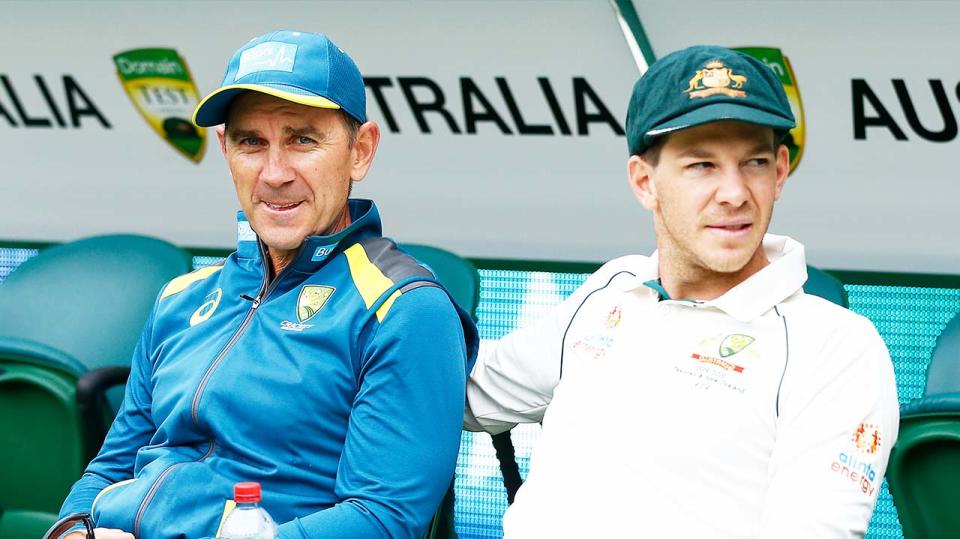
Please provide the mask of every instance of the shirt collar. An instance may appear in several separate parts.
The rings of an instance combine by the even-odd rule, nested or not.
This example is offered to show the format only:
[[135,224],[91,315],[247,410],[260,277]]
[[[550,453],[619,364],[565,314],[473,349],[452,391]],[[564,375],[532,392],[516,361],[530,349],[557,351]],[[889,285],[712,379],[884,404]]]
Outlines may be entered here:
[[[762,269],[717,298],[709,301],[700,301],[678,300],[681,302],[695,304],[699,306],[711,306],[721,310],[739,321],[748,322],[762,315],[775,306],[801,289],[807,278],[805,257],[803,245],[789,237],[770,234],[765,234],[762,246],[770,263]],[[658,283],[658,253],[654,252],[650,257],[652,272],[639,273],[635,288],[645,287],[653,297],[665,300],[670,299]]]
[[765,267],[719,297],[704,303],[722,310],[737,320],[748,322],[762,315],[775,306],[801,289],[807,278],[804,248],[802,244],[785,236],[766,234],[763,241],[763,248],[770,263]]

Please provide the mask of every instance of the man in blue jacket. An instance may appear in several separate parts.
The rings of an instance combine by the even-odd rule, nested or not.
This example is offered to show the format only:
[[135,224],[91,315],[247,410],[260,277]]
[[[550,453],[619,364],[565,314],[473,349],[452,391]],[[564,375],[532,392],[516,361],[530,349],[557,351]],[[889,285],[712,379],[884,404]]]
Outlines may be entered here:
[[[455,305],[426,269],[382,236],[377,207],[369,200],[348,200],[351,183],[365,177],[379,144],[380,128],[366,118],[364,83],[353,60],[321,34],[281,31],[254,38],[233,55],[221,87],[202,100],[193,117],[196,125],[216,127],[241,206],[238,249],[221,265],[205,268],[173,280],[161,291],[137,346],[122,407],[99,453],[66,498],[60,516],[91,512],[97,538],[190,539],[215,535],[237,481],[261,482],[264,506],[278,523],[280,538],[421,537],[452,478],[459,445],[466,376],[476,356],[477,334],[470,317]],[[78,524],[67,537],[86,537]]]

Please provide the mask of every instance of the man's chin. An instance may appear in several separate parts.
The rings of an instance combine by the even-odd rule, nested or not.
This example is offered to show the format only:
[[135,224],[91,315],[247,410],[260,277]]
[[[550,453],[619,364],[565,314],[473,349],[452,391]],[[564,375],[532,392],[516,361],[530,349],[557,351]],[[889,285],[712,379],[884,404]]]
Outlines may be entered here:
[[289,252],[298,250],[303,242],[303,236],[292,234],[277,234],[269,233],[260,235],[260,239],[268,248],[272,252]]
[[741,252],[735,251],[712,257],[707,260],[707,266],[712,272],[729,275],[733,275],[742,272],[749,267],[756,257],[756,250],[751,251]]

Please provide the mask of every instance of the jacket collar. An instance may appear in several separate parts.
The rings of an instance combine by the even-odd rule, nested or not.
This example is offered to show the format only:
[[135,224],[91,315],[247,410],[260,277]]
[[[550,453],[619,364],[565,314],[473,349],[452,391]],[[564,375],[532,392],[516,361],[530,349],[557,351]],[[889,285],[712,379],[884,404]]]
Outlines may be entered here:
[[[313,235],[306,237],[290,267],[294,271],[305,273],[313,273],[323,266],[326,261],[353,244],[368,237],[379,237],[382,231],[378,209],[373,201],[364,199],[350,199],[347,206],[351,216],[351,225],[332,235]],[[238,221],[238,241],[237,254],[239,259],[257,260],[261,258],[260,241],[241,210],[237,215]]]

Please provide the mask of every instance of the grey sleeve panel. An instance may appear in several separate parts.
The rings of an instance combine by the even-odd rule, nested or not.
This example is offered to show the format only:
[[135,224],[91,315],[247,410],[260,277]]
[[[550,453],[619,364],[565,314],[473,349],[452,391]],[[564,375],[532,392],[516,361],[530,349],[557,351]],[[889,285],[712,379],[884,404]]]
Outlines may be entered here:
[[[399,248],[394,241],[386,238],[373,238],[359,241],[365,251],[370,262],[378,268],[384,275],[395,283],[413,277],[435,278],[434,274],[411,256]],[[401,288],[401,293],[423,286],[435,285],[430,282],[416,281]]]

